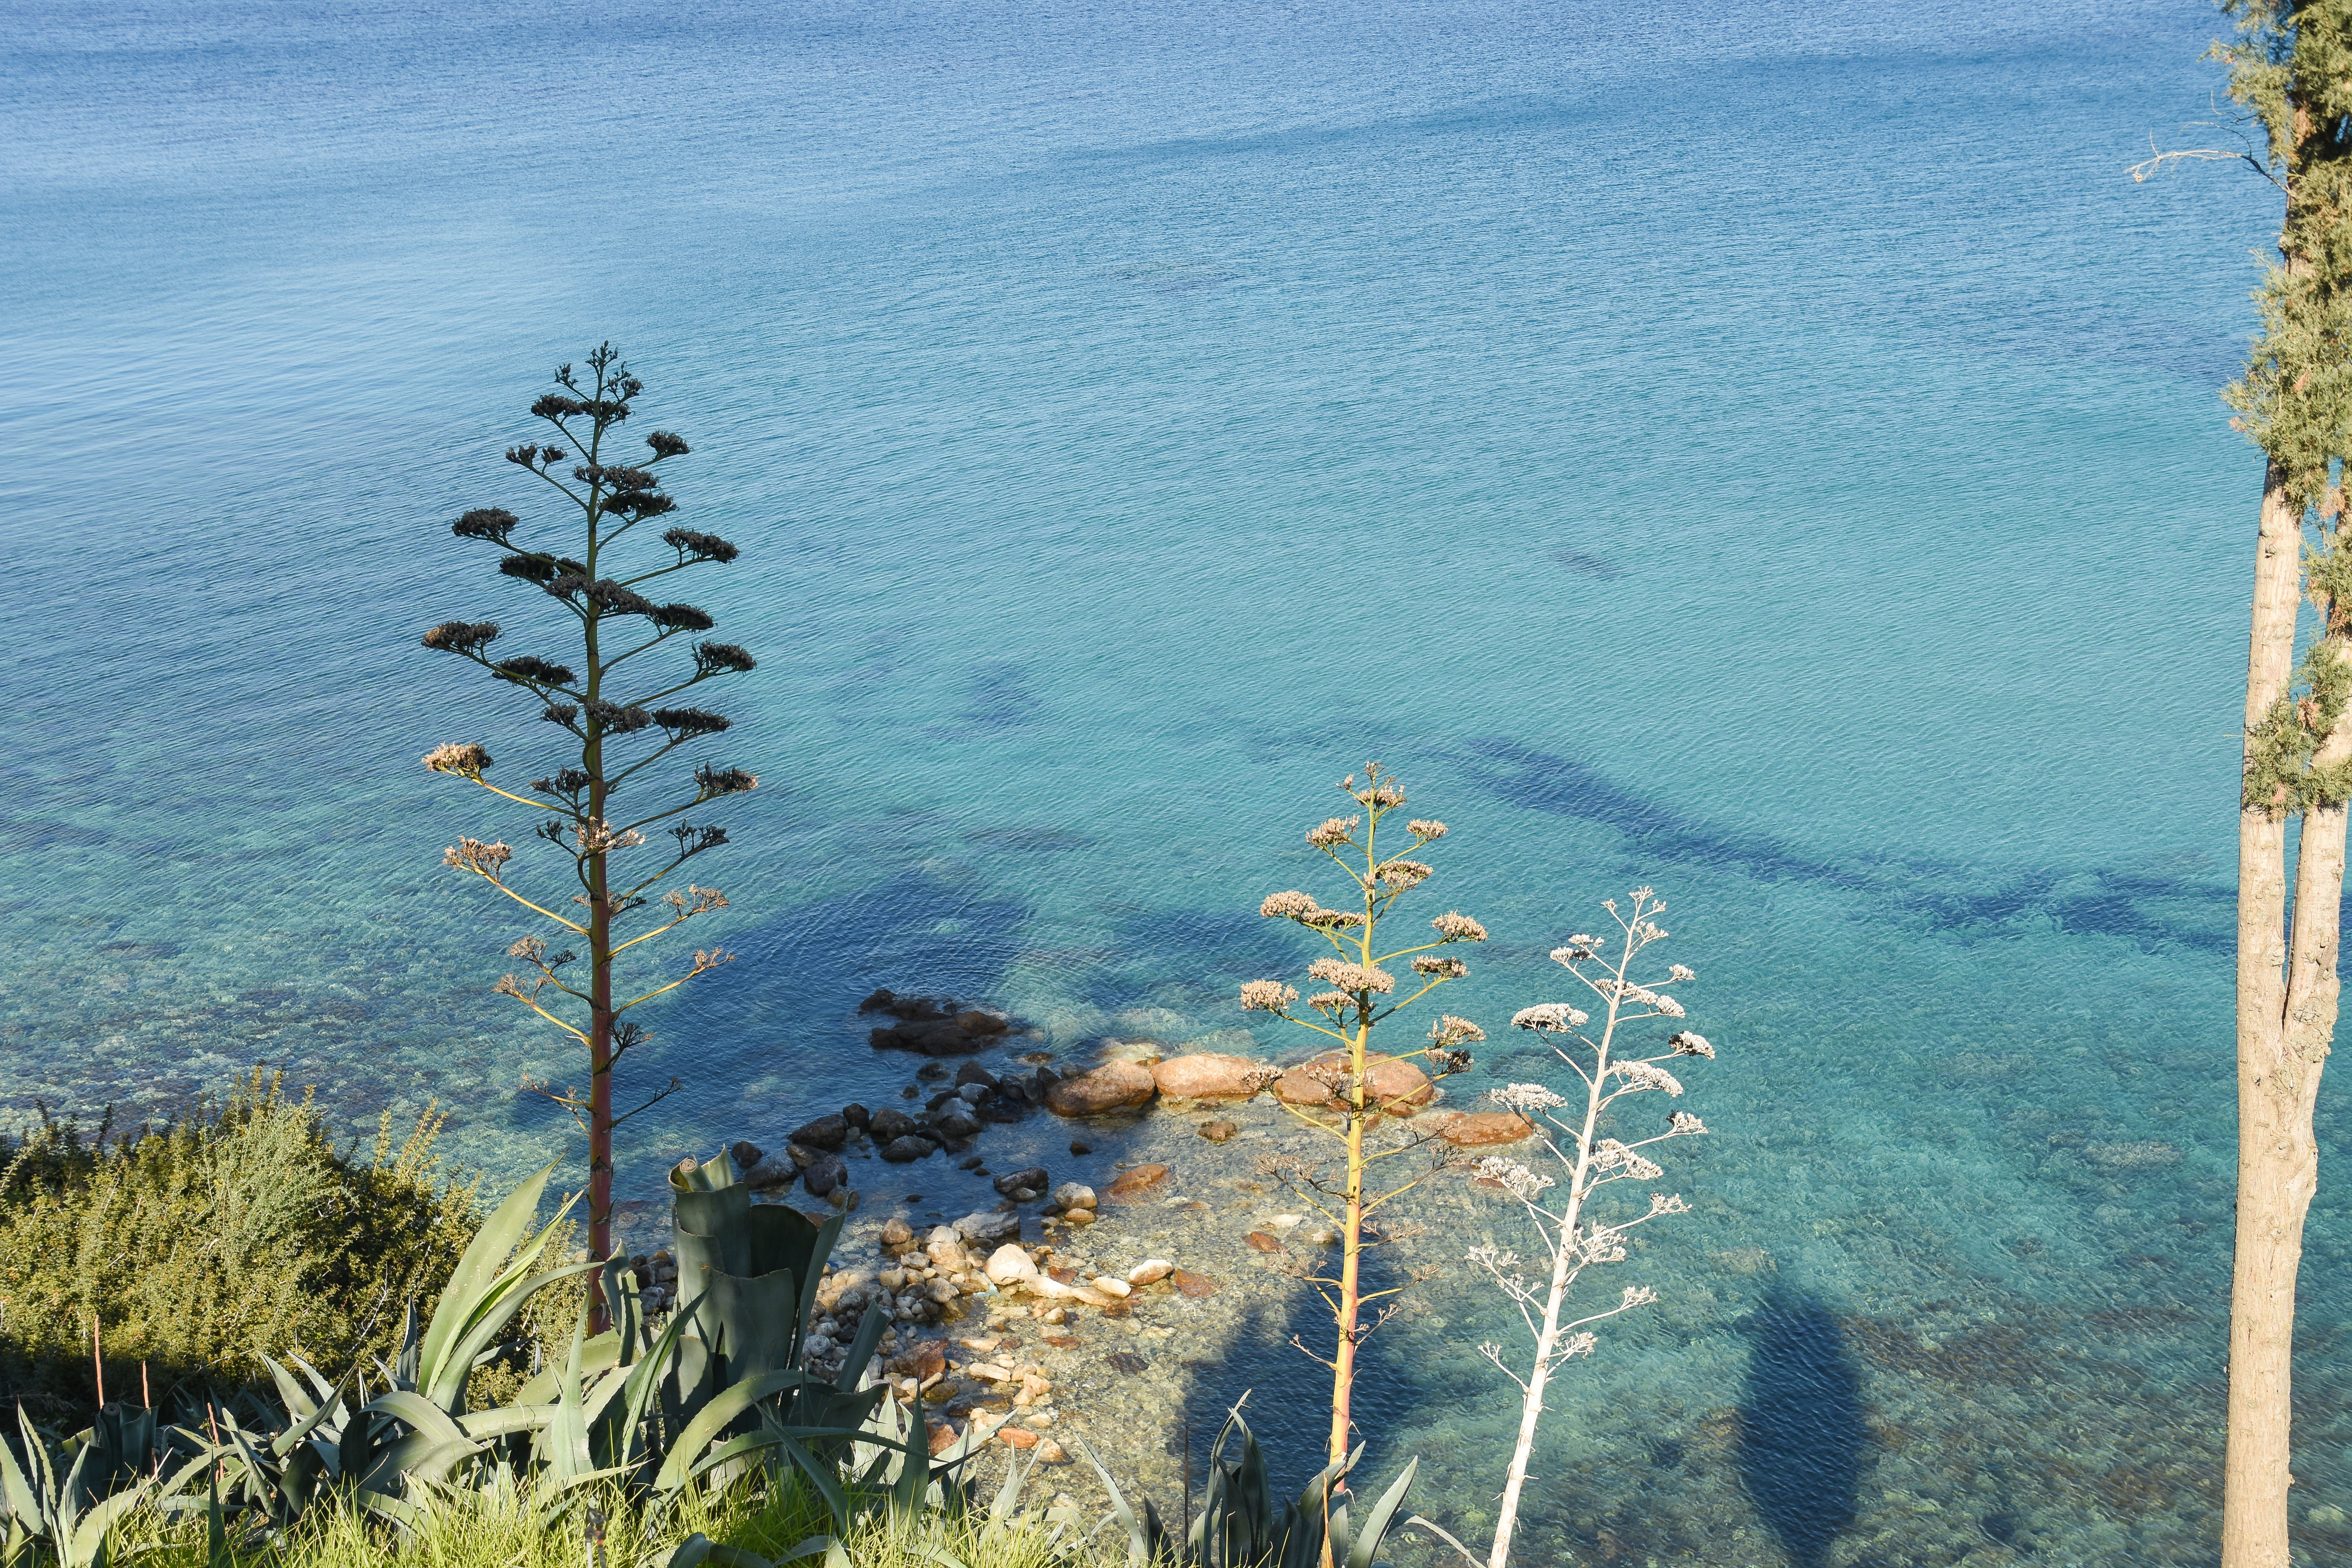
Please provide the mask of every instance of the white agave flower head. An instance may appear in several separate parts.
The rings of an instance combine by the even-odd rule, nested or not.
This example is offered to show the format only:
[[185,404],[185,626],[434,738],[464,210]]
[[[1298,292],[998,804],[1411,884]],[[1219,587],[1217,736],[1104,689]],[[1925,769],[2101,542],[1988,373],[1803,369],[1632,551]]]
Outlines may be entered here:
[[1677,963],[1670,968],[1670,979],[1675,983],[1690,983],[1697,978],[1695,972],[1683,964]]
[[1686,1111],[1675,1110],[1670,1114],[1670,1135],[1682,1136],[1705,1134],[1707,1131],[1700,1118]]
[[1540,1032],[1562,1032],[1583,1026],[1590,1018],[1587,1014],[1565,1003],[1549,1003],[1519,1010],[1513,1016],[1512,1024],[1516,1027]]
[[1558,1352],[1562,1361],[1580,1355],[1591,1355],[1597,1348],[1597,1336],[1592,1331],[1579,1331],[1561,1345]]
[[1671,1036],[1667,1043],[1673,1052],[1677,1055],[1714,1059],[1716,1052],[1710,1042],[1703,1036],[1694,1031],[1684,1030]]
[[1494,1184],[1524,1203],[1532,1203],[1544,1190],[1556,1184],[1550,1179],[1540,1175],[1525,1166],[1505,1158],[1491,1156],[1481,1161],[1475,1172],[1478,1180]]
[[1595,1173],[1603,1175],[1619,1171],[1634,1179],[1643,1181],[1654,1180],[1663,1174],[1663,1168],[1615,1139],[1604,1139],[1596,1145],[1591,1167]]
[[1528,1112],[1556,1108],[1567,1103],[1565,1098],[1542,1084],[1515,1083],[1488,1091],[1487,1098],[1513,1110]]
[[1671,1097],[1678,1097],[1684,1092],[1682,1084],[1670,1073],[1648,1062],[1626,1061],[1612,1063],[1609,1070],[1625,1084],[1624,1092],[1636,1092],[1652,1089],[1663,1090]]

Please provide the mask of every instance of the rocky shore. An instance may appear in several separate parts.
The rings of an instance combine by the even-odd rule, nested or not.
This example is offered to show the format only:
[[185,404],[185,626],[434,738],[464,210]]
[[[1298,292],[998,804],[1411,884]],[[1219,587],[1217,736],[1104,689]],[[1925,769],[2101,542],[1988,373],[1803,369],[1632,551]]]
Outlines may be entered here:
[[[939,1447],[971,1426],[1050,1465],[1071,1458],[1060,1437],[1074,1429],[1149,1481],[1167,1458],[1158,1451],[1197,1370],[1213,1363],[1299,1289],[1292,1280],[1339,1236],[1318,1215],[1282,1211],[1294,1202],[1261,1167],[1275,1153],[1313,1154],[1321,1138],[1298,1120],[1330,1110],[1343,1064],[1335,1052],[1284,1065],[1225,1052],[1164,1053],[1150,1041],[1099,1040],[1083,1067],[1060,1068],[1015,1020],[950,1001],[883,993],[866,1004],[896,1021],[874,1029],[874,1046],[924,1057],[896,1107],[845,1106],[789,1130],[774,1150],[744,1137],[728,1150],[743,1179],[763,1201],[816,1200],[818,1212],[853,1215],[822,1287],[809,1349],[813,1363],[835,1371],[867,1311],[889,1316],[874,1369],[902,1403],[919,1409]],[[1388,1138],[1435,1136],[1463,1148],[1517,1141],[1530,1131],[1517,1116],[1443,1110],[1444,1091],[1412,1061],[1377,1060],[1371,1082],[1394,1114],[1382,1121]],[[969,1213],[923,1214],[923,1193],[868,1203],[866,1194],[892,1172],[911,1176],[936,1158],[953,1167],[923,1185],[975,1188]],[[636,1255],[640,1274],[657,1292],[676,1290],[676,1266],[666,1248]],[[1486,1204],[1457,1177],[1445,1202]],[[985,1149],[1002,1145],[1007,1168],[992,1172]],[[1007,1057],[992,1066],[973,1058],[992,1049]]]

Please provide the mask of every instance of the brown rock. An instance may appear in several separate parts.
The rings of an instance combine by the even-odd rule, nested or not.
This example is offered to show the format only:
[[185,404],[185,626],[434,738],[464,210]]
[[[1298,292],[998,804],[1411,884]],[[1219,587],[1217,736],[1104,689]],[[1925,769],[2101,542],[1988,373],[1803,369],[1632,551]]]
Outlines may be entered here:
[[1247,1058],[1227,1054],[1202,1053],[1163,1059],[1150,1068],[1160,1094],[1173,1098],[1198,1100],[1248,1099],[1279,1076],[1278,1070]]
[[1252,1230],[1244,1238],[1250,1247],[1260,1252],[1272,1253],[1285,1250],[1282,1243],[1276,1237],[1266,1233]]
[[1046,1093],[1046,1104],[1053,1112],[1066,1117],[1089,1116],[1148,1103],[1158,1089],[1150,1068],[1130,1062],[1112,1062],[1055,1083]]
[[1182,1296],[1198,1299],[1213,1295],[1217,1289],[1215,1282],[1206,1277],[1178,1268],[1170,1277]]
[[1126,1376],[1139,1375],[1148,1370],[1149,1363],[1141,1356],[1130,1352],[1116,1351],[1104,1357],[1106,1366],[1114,1372]]
[[1533,1124],[1517,1113],[1507,1112],[1467,1112],[1455,1115],[1442,1125],[1439,1131],[1446,1141],[1459,1146],[1480,1146],[1517,1142],[1529,1137],[1534,1131]]
[[1223,1120],[1217,1120],[1201,1124],[1197,1130],[1200,1135],[1213,1142],[1222,1143],[1235,1136],[1239,1131],[1235,1123]]
[[1076,1348],[1081,1342],[1076,1337],[1066,1335],[1048,1335],[1044,1339],[1046,1344],[1057,1349],[1066,1350]]
[[1112,1202],[1133,1201],[1150,1193],[1165,1182],[1171,1173],[1169,1165],[1153,1163],[1138,1165],[1123,1172],[1110,1183],[1103,1195]]
[[1391,1115],[1410,1116],[1434,1098],[1434,1087],[1416,1061],[1381,1058],[1369,1066],[1367,1089]]
[[1283,1104],[1306,1107],[1331,1106],[1337,1103],[1332,1088],[1332,1075],[1318,1062],[1289,1070],[1276,1083],[1275,1093]]
[[929,1451],[935,1456],[943,1452],[956,1441],[958,1435],[950,1425],[944,1423],[928,1425]]
[[1008,1426],[999,1429],[995,1435],[996,1438],[1009,1447],[1018,1449],[1025,1449],[1034,1447],[1041,1439],[1036,1432],[1022,1427]]
[[933,1340],[918,1344],[894,1357],[888,1363],[888,1369],[895,1374],[922,1381],[940,1375],[945,1371],[946,1360],[944,1345]]
[[[1373,1053],[1367,1058],[1367,1097],[1397,1115],[1408,1116],[1434,1099],[1435,1088],[1416,1062]],[[1332,1107],[1339,1103],[1338,1087],[1345,1081],[1349,1061],[1345,1053],[1328,1051],[1286,1071],[1275,1089],[1278,1099],[1292,1105]]]

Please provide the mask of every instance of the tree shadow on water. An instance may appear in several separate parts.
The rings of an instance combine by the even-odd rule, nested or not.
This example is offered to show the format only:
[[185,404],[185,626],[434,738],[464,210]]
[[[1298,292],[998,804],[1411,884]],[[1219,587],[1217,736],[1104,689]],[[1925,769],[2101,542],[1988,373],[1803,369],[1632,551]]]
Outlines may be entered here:
[[1751,1501],[1799,1568],[1818,1568],[1833,1539],[1853,1522],[1868,1443],[1858,1363],[1835,1317],[1821,1300],[1801,1289],[1778,1286],[1741,1329],[1750,1346],[1749,1370],[1739,1409],[1738,1469]]

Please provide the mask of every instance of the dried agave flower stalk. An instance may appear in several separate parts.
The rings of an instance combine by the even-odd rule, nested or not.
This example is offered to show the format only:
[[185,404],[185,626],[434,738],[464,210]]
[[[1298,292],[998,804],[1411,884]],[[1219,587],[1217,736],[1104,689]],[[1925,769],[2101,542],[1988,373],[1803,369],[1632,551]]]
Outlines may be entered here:
[[[1368,1291],[1363,1288],[1362,1254],[1382,1238],[1366,1231],[1365,1219],[1412,1189],[1449,1159],[1450,1148],[1435,1135],[1407,1133],[1396,1146],[1368,1151],[1365,1138],[1385,1117],[1409,1116],[1425,1091],[1417,1081],[1381,1088],[1375,1075],[1392,1061],[1427,1061],[1432,1079],[1466,1069],[1473,1060],[1465,1047],[1486,1038],[1476,1024],[1443,1014],[1418,1047],[1373,1059],[1372,1030],[1435,988],[1467,974],[1466,963],[1438,949],[1487,938],[1478,921],[1451,910],[1431,921],[1437,940],[1382,952],[1381,930],[1401,897],[1427,882],[1434,868],[1410,857],[1446,836],[1444,822],[1414,819],[1404,824],[1405,854],[1381,848],[1382,821],[1407,803],[1398,780],[1374,762],[1360,784],[1352,773],[1339,784],[1359,810],[1324,822],[1305,836],[1346,876],[1351,890],[1343,909],[1327,909],[1303,891],[1275,892],[1260,905],[1263,918],[1289,920],[1324,937],[1334,952],[1309,963],[1307,975],[1320,986],[1298,1011],[1299,989],[1276,980],[1252,981],[1240,989],[1243,1008],[1269,1013],[1335,1041],[1345,1057],[1328,1069],[1332,1097],[1325,1106],[1285,1106],[1304,1123],[1344,1146],[1344,1156],[1328,1166],[1294,1157],[1269,1160],[1266,1169],[1332,1223],[1341,1237],[1340,1267],[1336,1278],[1317,1268],[1305,1274],[1331,1310],[1335,1329],[1334,1353],[1328,1359],[1293,1339],[1334,1374],[1328,1457],[1338,1464],[1349,1453],[1350,1404],[1358,1346],[1392,1315],[1404,1285]],[[1384,1191],[1368,1190],[1366,1171],[1377,1162],[1423,1155],[1417,1174]],[[1409,960],[1410,990],[1398,996],[1399,975],[1381,966]]]

